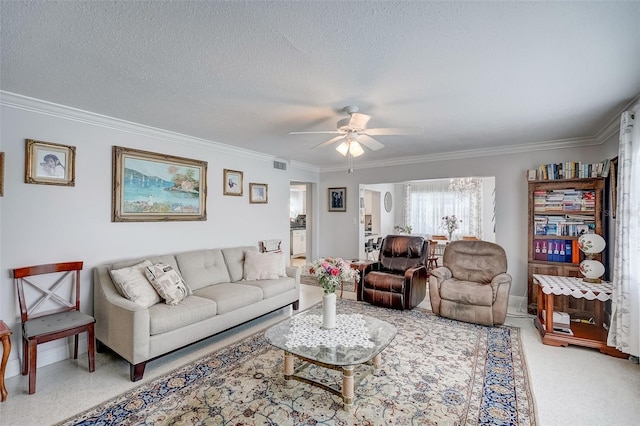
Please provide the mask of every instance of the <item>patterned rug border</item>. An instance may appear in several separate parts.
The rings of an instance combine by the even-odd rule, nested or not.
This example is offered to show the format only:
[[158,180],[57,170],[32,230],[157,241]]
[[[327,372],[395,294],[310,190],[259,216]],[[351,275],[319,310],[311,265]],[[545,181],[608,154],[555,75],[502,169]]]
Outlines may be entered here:
[[[69,425],[146,424],[146,416],[137,414],[149,405],[158,403],[172,393],[186,396],[190,391],[190,387],[208,377],[215,381],[217,377],[228,373],[249,360],[275,349],[264,340],[264,332],[270,325],[248,336],[234,341],[228,345],[201,357],[114,397],[108,399],[84,411],[56,424],[56,426]],[[514,379],[521,380],[524,392],[516,392],[516,412],[520,406],[528,406],[525,417],[528,425],[538,426],[538,413],[522,342],[521,331],[519,327],[505,325],[497,327],[490,327],[460,322],[436,316],[428,309],[416,308],[410,311],[393,311],[393,312],[416,317],[422,315],[426,321],[441,321],[457,327],[466,327],[472,329],[487,329],[490,335],[498,336],[500,330],[509,330]],[[489,418],[478,417],[477,422],[469,422],[468,418],[466,424],[522,424],[510,422],[506,419],[500,419],[500,411],[489,408]],[[389,310],[364,303],[341,299],[338,307],[349,305],[359,305],[364,309],[375,309]],[[493,396],[484,389],[473,388],[472,393],[484,403]],[[116,415],[123,412],[132,413],[123,420],[108,414],[112,413]],[[497,352],[491,354],[499,363],[504,354]],[[490,403],[498,406],[506,402],[497,398]],[[500,386],[500,379],[493,383],[484,383],[489,386]],[[320,424],[315,422],[307,423],[300,419],[294,424]],[[307,308],[310,310],[319,307],[319,303]],[[215,369],[216,377],[210,376],[211,369]],[[143,399],[137,396],[143,392],[147,393]],[[468,407],[481,411],[481,406]],[[356,391],[356,407],[358,403],[358,396]],[[322,424],[345,424],[341,422]],[[372,425],[377,423],[362,423]]]

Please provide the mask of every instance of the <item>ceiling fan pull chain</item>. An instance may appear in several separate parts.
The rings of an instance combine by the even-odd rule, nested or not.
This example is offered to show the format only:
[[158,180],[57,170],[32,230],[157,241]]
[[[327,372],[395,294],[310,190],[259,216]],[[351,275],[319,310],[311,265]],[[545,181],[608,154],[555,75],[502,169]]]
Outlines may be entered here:
[[352,173],[353,171],[353,156],[350,152],[347,154],[348,160],[348,173]]

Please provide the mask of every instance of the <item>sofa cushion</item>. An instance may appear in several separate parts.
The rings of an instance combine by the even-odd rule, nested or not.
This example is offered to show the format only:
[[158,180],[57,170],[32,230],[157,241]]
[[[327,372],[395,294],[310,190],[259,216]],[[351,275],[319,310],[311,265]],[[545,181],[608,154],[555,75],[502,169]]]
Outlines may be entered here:
[[263,299],[263,291],[259,287],[236,283],[223,283],[205,287],[194,291],[194,296],[196,296],[212,300],[216,302],[218,314],[224,314],[248,305],[259,302]]
[[276,279],[266,280],[248,281],[244,281],[243,284],[254,286],[262,289],[263,294],[263,298],[266,299],[276,296],[291,290],[295,289],[296,283],[295,278],[287,277],[279,277]]
[[170,305],[159,303],[149,308],[150,324],[150,334],[153,335],[164,333],[173,330],[213,317],[217,314],[217,307],[215,301],[195,296],[188,296],[179,305]]
[[247,252],[245,256],[244,269],[244,280],[249,281],[278,279],[279,275],[278,275],[280,264],[280,255],[273,253],[269,253]]
[[442,282],[440,289],[440,297],[444,300],[455,302],[460,304],[484,306],[492,306],[494,298],[493,289],[491,285],[486,285],[481,283],[461,280],[454,278]]
[[236,282],[242,280],[244,275],[244,268],[245,256],[247,252],[257,252],[257,248],[252,246],[242,246],[244,247],[223,248],[222,251],[229,273],[231,279],[227,282]]
[[117,290],[124,297],[140,305],[148,308],[160,302],[160,297],[145,275],[145,268],[152,265],[150,261],[146,260],[142,262],[131,266],[118,269],[114,269],[110,270],[110,274]]
[[177,254],[176,257],[180,272],[185,282],[193,291],[214,284],[230,282],[230,278],[224,258],[220,249],[213,249],[209,250],[200,250]]
[[147,278],[161,298],[165,299],[165,303],[171,305],[176,305],[186,298],[189,293],[188,289],[179,273],[170,265],[163,263],[156,263],[145,268],[145,274]]

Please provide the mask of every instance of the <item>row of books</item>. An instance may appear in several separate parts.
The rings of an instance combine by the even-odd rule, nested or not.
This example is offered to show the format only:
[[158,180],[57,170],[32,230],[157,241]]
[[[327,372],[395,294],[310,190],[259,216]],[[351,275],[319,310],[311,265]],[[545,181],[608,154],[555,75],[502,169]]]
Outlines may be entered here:
[[608,159],[595,163],[570,162],[543,164],[536,169],[532,169],[528,170],[527,175],[528,180],[553,180],[577,178],[584,178],[607,177],[609,173],[610,165],[610,160]]
[[538,212],[562,210],[571,211],[594,211],[595,207],[595,190],[589,190],[561,189],[559,190],[538,190],[534,191],[534,211]]
[[578,240],[537,239],[536,239],[534,241],[534,259],[536,260],[557,262],[572,263],[576,264],[580,262],[580,255],[578,247]]
[[593,217],[578,215],[548,216],[540,215],[534,215],[534,235],[540,235],[563,236],[579,236],[586,233],[592,233],[595,229],[595,225]]

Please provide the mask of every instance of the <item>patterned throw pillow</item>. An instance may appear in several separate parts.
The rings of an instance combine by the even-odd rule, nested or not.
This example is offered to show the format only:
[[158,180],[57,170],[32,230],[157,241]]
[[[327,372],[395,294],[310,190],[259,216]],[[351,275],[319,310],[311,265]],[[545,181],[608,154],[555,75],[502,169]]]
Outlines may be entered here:
[[110,270],[110,274],[117,290],[122,296],[140,305],[148,308],[153,305],[160,302],[160,297],[145,275],[145,268],[152,265],[150,261],[146,260],[145,261],[133,266],[115,270]]
[[179,273],[173,269],[170,265],[162,263],[158,263],[145,267],[145,272],[146,276],[160,296],[164,299],[166,304],[171,305],[176,305],[186,298],[191,292],[189,288],[183,280]]

